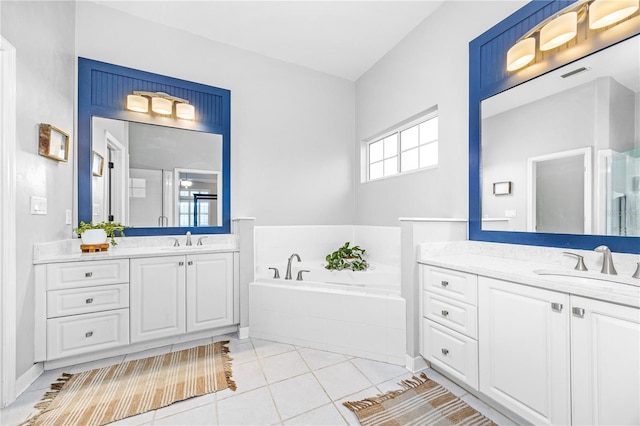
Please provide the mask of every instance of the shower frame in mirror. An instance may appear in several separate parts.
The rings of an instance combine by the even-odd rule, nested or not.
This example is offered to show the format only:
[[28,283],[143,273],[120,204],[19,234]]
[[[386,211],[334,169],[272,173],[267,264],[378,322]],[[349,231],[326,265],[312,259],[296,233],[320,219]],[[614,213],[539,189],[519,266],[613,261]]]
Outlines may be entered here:
[[[556,49],[566,54],[559,55],[536,53],[536,62],[530,66],[514,72],[507,72],[506,67],[506,52],[522,36],[541,22],[575,2],[575,0],[534,0],[523,7],[469,43],[469,240],[583,249],[592,249],[599,245],[604,244],[610,247],[612,251],[631,253],[640,253],[640,237],[540,233],[528,232],[515,232],[482,230],[481,177],[481,101],[560,67],[639,34],[640,28],[634,27],[625,32],[621,31],[607,32],[608,29],[591,32],[587,38],[584,33],[579,33],[575,39]],[[567,50],[579,43],[580,56],[567,59]]]
[[[188,230],[193,234],[226,234],[231,232],[230,195],[230,91],[228,90],[157,74],[84,58],[78,58],[78,145],[77,154],[78,162],[77,171],[78,193],[78,220],[88,222],[92,221],[92,174],[91,170],[92,150],[91,132],[92,120],[94,116],[132,122],[136,122],[222,135],[222,226],[202,227],[151,227],[129,228],[125,231],[128,236],[163,235],[185,234]],[[164,92],[189,101],[195,106],[197,117],[193,120],[186,120],[125,110],[126,97],[135,90],[150,92]]]

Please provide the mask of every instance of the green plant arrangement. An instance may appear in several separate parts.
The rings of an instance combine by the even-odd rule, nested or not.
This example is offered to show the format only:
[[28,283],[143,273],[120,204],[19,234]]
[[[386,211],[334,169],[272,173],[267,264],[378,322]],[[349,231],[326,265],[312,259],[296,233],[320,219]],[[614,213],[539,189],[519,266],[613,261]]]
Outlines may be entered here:
[[350,247],[350,242],[346,242],[342,247],[332,253],[328,254],[325,259],[327,264],[324,268],[331,270],[343,270],[347,269],[355,271],[365,271],[369,266],[368,262],[363,257],[366,251],[358,246]]
[[80,236],[84,232],[88,230],[100,229],[104,230],[108,238],[110,238],[111,245],[115,246],[118,244],[115,240],[115,236],[125,236],[124,232],[125,226],[117,222],[104,222],[92,223],[94,222],[86,223],[81,221],[79,226],[76,230],[77,235]]

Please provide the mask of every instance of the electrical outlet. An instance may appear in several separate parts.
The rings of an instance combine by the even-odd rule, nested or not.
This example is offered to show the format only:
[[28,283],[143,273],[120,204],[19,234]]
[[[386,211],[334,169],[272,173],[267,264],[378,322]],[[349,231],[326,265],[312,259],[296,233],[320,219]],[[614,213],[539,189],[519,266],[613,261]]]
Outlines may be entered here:
[[516,210],[505,210],[504,213],[505,218],[515,218],[516,216]]
[[67,225],[71,225],[72,223],[72,211],[68,209],[66,210],[65,211],[65,224]]
[[31,207],[30,211],[32,215],[47,215],[47,198],[41,197],[32,196],[30,199],[30,207]]

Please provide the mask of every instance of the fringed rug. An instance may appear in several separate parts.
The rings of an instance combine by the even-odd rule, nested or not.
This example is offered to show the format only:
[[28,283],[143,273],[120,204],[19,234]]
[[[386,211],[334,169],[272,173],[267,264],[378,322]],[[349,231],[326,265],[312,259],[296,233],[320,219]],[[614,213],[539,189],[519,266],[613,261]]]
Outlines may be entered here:
[[134,360],[111,366],[75,374],[65,374],[51,385],[51,389],[35,407],[42,411],[25,423],[32,425],[103,425],[108,423],[169,405],[175,402],[229,388],[235,391],[236,387],[232,378],[231,359],[228,354],[228,340],[138,360]]
[[494,423],[448,391],[422,373],[419,377],[413,376],[411,380],[405,380],[400,383],[403,389],[388,392],[373,398],[369,398],[359,401],[342,403],[349,409],[354,412],[363,426],[382,425],[386,426],[467,425],[495,425]]

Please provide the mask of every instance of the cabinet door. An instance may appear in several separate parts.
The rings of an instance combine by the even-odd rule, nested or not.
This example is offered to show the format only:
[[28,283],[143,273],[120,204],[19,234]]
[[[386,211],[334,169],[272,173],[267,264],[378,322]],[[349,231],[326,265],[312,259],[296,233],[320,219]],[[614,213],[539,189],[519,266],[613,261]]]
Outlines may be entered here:
[[611,303],[571,296],[572,314],[571,320],[572,346],[572,407],[574,424],[587,425],[640,425],[640,310]]
[[479,301],[479,355],[480,391],[536,425],[549,424],[570,424],[570,370],[569,295],[483,277],[479,277],[478,283]]
[[185,333],[185,256],[170,256],[166,257],[131,259],[130,269],[131,273],[130,288],[130,313],[131,339],[132,343]]
[[233,324],[233,253],[216,253],[214,254],[187,255],[187,331],[189,332],[229,325]]

